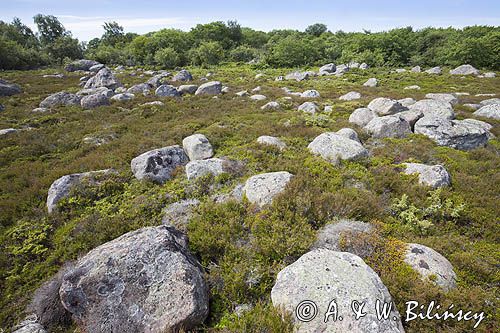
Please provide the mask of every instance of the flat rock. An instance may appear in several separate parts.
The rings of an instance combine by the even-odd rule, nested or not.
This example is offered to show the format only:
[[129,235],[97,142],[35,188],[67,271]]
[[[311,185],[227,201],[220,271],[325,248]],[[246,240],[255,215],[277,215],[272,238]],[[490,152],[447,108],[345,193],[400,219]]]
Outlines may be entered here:
[[224,173],[229,173],[233,169],[232,166],[238,162],[220,158],[211,158],[203,160],[194,160],[189,162],[186,166],[186,177],[190,180],[210,174],[214,176],[217,176]]
[[78,261],[75,268],[64,275],[59,294],[64,307],[70,312],[80,329],[85,332],[120,332],[124,333],[143,332],[158,333],[192,329],[204,321],[208,313],[208,290],[203,271],[196,259],[188,250],[186,236],[173,228],[165,226],[141,228],[125,234],[92,250]]
[[361,94],[359,92],[355,92],[353,91],[339,97],[339,100],[349,101],[356,100],[361,98]]
[[431,99],[449,103],[453,105],[454,105],[458,103],[458,97],[457,99],[456,95],[447,93],[429,93],[424,96],[428,99]]
[[451,120],[455,118],[455,113],[451,104],[447,102],[437,100],[429,99],[423,99],[408,107],[410,111],[414,111],[422,113],[426,117],[437,117]]
[[407,90],[420,90],[421,88],[420,86],[416,85],[410,85],[412,86],[408,86],[403,89]]
[[136,96],[132,93],[125,92],[127,93],[120,93],[115,95],[111,97],[111,100],[121,102],[133,100],[135,97]]
[[255,94],[255,95],[250,96],[250,99],[256,101],[262,101],[266,99],[267,99],[267,97],[263,95],[259,94]]
[[81,101],[80,102],[81,106],[86,109],[90,109],[110,104],[110,99],[105,94],[101,93],[97,93],[95,94],[89,95],[82,97]]
[[[271,299],[274,306],[280,308],[293,315],[293,320],[297,325],[294,331],[302,333],[331,332],[356,332],[377,333],[404,332],[399,314],[396,308],[392,307],[389,320],[378,320],[375,311],[376,300],[388,303],[392,302],[391,296],[378,275],[359,257],[353,254],[345,252],[337,252],[326,249],[315,249],[302,256],[296,261],[279,272],[271,292]],[[297,306],[304,301],[314,302],[317,308],[317,315],[309,321],[305,322],[296,316],[305,317],[310,313],[304,311],[296,311]],[[333,299],[336,303],[338,312],[344,319],[335,321],[333,327],[331,319],[325,323],[324,318]],[[352,311],[351,305],[354,301],[365,302],[364,310],[367,315],[357,320],[351,315]],[[309,306],[309,310],[314,311]]]
[[477,116],[494,119],[496,120],[500,120],[500,104],[489,104],[482,107],[473,113],[476,117]]
[[484,146],[486,145],[489,138],[488,131],[476,125],[466,121],[455,120],[451,120],[439,117],[423,117],[416,122],[414,130],[416,134],[423,134],[431,139],[441,146],[446,146],[457,149],[464,150],[469,150]]
[[75,94],[70,93],[63,91],[51,95],[46,98],[38,105],[42,108],[50,108],[60,106],[73,106],[80,105],[80,101],[81,97]]
[[477,75],[479,74],[479,70],[470,65],[466,64],[467,65],[462,65],[448,72],[452,75]]
[[318,98],[320,97],[320,93],[316,90],[305,90],[301,95],[302,98]]
[[202,134],[194,134],[183,139],[183,147],[190,160],[200,160],[210,158],[214,155],[212,146],[206,136]]
[[279,103],[275,101],[272,101],[267,103],[261,107],[261,110],[279,110],[281,107]]
[[85,59],[79,59],[81,60],[76,60],[70,63],[65,66],[65,70],[69,72],[80,71],[89,71],[91,67],[100,64],[96,61]]
[[188,163],[189,159],[183,149],[177,145],[156,149],[144,153],[131,160],[131,168],[134,175],[138,180],[149,180],[161,184],[172,178],[172,173],[177,167],[182,166]]
[[172,81],[176,82],[177,81],[185,82],[188,81],[192,81],[193,79],[193,78],[190,72],[184,69],[180,71],[172,78]]
[[338,163],[339,160],[354,160],[366,157],[368,156],[368,151],[357,141],[336,133],[331,132],[327,132],[318,136],[308,145],[308,149],[314,154],[320,156],[324,159],[332,163]]
[[49,213],[51,213],[56,210],[58,203],[63,199],[68,198],[72,190],[83,183],[94,185],[99,184],[99,180],[103,177],[110,174],[115,172],[111,169],[104,170],[94,171],[82,173],[78,173],[66,175],[59,178],[53,182],[48,191],[46,203],[47,209]]
[[271,203],[275,196],[283,192],[293,176],[293,175],[285,171],[277,172],[259,174],[251,177],[246,181],[243,190],[243,192],[251,204],[256,204],[261,207]]
[[281,150],[285,149],[286,148],[286,144],[278,138],[277,137],[269,136],[261,136],[257,138],[257,142],[260,144],[274,146]]
[[396,114],[397,115],[392,115],[373,118],[364,128],[364,130],[371,134],[375,138],[403,138],[411,134],[411,127],[408,121]]
[[391,99],[387,98],[381,97],[373,100],[369,103],[367,107],[378,115],[381,116],[385,116],[395,114],[406,110],[408,109],[404,107],[396,100]]
[[449,186],[451,182],[451,178],[449,174],[445,168],[441,165],[428,165],[417,163],[404,163],[405,170],[405,174],[418,174],[419,178],[419,183],[434,188]]
[[222,93],[222,84],[218,81],[211,81],[203,84],[199,86],[195,93],[195,95],[218,95]]
[[456,287],[456,275],[450,262],[440,254],[431,248],[418,244],[408,244],[408,245],[405,257],[405,262],[411,266],[415,270],[424,278],[436,277],[430,280],[445,290],[449,290]]
[[328,224],[318,231],[317,241],[313,244],[312,249],[322,248],[342,252],[348,252],[356,255],[362,258],[365,258],[372,254],[374,249],[373,245],[369,244],[368,239],[364,240],[375,230],[371,224],[363,222],[351,220],[340,220],[339,222]]

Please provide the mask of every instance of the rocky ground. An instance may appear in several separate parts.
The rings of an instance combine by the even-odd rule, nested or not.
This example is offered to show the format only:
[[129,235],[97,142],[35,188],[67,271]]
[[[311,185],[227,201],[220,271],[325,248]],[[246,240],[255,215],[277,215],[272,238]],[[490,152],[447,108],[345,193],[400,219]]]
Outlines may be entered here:
[[[495,73],[479,71],[467,65],[458,68],[406,69],[369,68],[366,64],[328,65],[304,71],[259,68],[248,65],[227,65],[208,70],[197,68],[169,72],[120,67],[112,68],[90,61],[78,61],[62,69],[2,72],[0,84],[0,254],[1,326],[21,332],[129,332],[202,331],[253,332],[320,331],[399,332],[468,332],[476,322],[404,320],[405,302],[415,300],[425,305],[434,300],[439,304],[488,314],[477,331],[498,331],[498,237],[500,82]],[[390,322],[379,322],[372,313],[357,321],[349,317],[333,326],[321,320],[334,294],[341,312],[349,312],[352,300],[365,300],[371,309],[376,299],[395,303]],[[294,312],[301,300],[316,300],[320,316],[302,325]]]

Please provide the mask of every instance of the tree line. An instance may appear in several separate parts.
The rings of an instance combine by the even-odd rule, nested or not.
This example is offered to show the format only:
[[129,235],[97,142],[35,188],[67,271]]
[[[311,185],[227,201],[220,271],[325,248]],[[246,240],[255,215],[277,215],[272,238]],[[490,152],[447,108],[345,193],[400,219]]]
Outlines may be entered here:
[[260,66],[281,67],[314,66],[329,63],[365,62],[371,66],[381,66],[400,67],[417,65],[424,66],[456,66],[467,63],[479,68],[500,69],[500,26],[472,26],[461,29],[449,28],[425,28],[417,31],[410,27],[400,28],[382,32],[373,32],[366,30],[358,32],[329,31],[326,25],[319,23],[311,25],[304,31],[286,29],[264,32],[240,26],[236,21],[223,22],[219,21],[206,24],[199,24],[187,32],[175,29],[164,29],[142,35],[124,32],[124,28],[115,22],[104,22],[104,34],[87,42],[79,42],[55,16],[38,14],[33,19],[38,31],[34,32],[17,18],[10,23],[0,21],[0,69],[22,69],[61,64],[70,60],[84,57],[108,64],[152,66],[166,69],[189,65],[208,67],[225,62],[254,62]]

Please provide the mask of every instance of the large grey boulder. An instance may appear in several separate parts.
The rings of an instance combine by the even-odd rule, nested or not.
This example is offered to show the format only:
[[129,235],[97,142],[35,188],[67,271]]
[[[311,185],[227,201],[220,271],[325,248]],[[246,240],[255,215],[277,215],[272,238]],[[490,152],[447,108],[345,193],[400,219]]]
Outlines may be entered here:
[[35,321],[32,321],[28,320],[23,322],[15,327],[13,333],[47,333],[43,326]]
[[303,112],[311,114],[316,114],[314,113],[319,112],[319,106],[314,102],[303,102],[298,108],[298,110]]
[[428,278],[436,284],[445,290],[449,290],[456,287],[456,275],[450,262],[443,256],[431,248],[418,244],[408,244],[408,245],[405,257],[405,262],[408,264],[421,275],[424,279]]
[[336,134],[352,140],[360,142],[359,138],[356,131],[350,128],[343,128],[336,132]]
[[361,63],[359,67],[361,70],[365,70],[369,68],[369,65],[366,63]]
[[378,80],[375,78],[369,78],[363,85],[363,86],[368,87],[374,87],[378,86]]
[[476,126],[485,130],[486,131],[487,131],[488,138],[491,139],[495,138],[495,134],[494,136],[490,131],[492,130],[493,126],[490,124],[486,122],[475,119],[469,119],[465,119],[461,121],[469,124],[473,126]]
[[[274,306],[280,308],[293,315],[293,319],[296,324],[295,331],[302,333],[332,332],[395,333],[404,331],[399,314],[392,304],[389,320],[379,320],[376,315],[376,302],[392,303],[392,298],[379,276],[359,257],[353,254],[345,252],[337,252],[326,249],[315,249],[301,256],[297,261],[280,271],[271,292],[271,299]],[[363,308],[366,315],[356,320],[352,313],[352,305],[354,301],[366,303]],[[324,320],[328,310],[334,310],[329,306],[335,301],[339,318],[334,322],[330,315],[328,322]]]
[[489,137],[488,131],[476,125],[466,121],[454,120],[450,120],[439,117],[423,117],[416,122],[414,132],[417,134],[423,134],[436,142],[439,146],[446,146],[457,149],[464,150],[469,150],[486,145]]
[[397,114],[397,116],[398,116],[408,122],[410,126],[412,131],[413,131],[415,123],[421,118],[425,115],[421,111],[415,110],[407,110],[409,111],[404,111]]
[[364,148],[360,142],[351,139],[339,134],[331,132],[327,132],[318,136],[308,145],[308,149],[314,154],[320,156],[324,159],[332,163],[337,163],[341,160],[354,160],[366,157],[368,156],[368,151]]
[[154,76],[147,81],[146,80],[146,84],[150,85],[150,86],[155,88],[163,84],[171,74],[172,73],[166,72],[162,72],[164,73],[160,73]]
[[177,167],[182,166],[188,163],[189,159],[182,148],[178,145],[174,145],[146,152],[132,159],[131,164],[131,168],[134,175],[138,180],[149,180],[161,184],[172,178],[172,173]]
[[155,90],[155,95],[161,97],[180,97],[181,95],[178,90],[174,86],[170,85],[162,84]]
[[279,110],[281,107],[279,103],[275,101],[271,101],[262,106],[261,109],[262,110],[268,111],[269,110]]
[[210,81],[212,82],[207,82],[199,86],[195,93],[195,95],[218,95],[222,93],[222,84],[218,81]]
[[480,102],[480,105],[485,106],[485,105],[496,104],[500,104],[500,98],[489,98],[491,99],[487,99]]
[[412,98],[405,98],[397,100],[402,106],[407,108],[412,105],[416,103],[416,100]]
[[123,102],[133,100],[135,97],[136,96],[132,93],[126,92],[124,93],[120,93],[115,95],[111,97],[111,100],[119,102]]
[[430,99],[426,99],[415,102],[417,103],[409,106],[408,110],[422,113],[426,117],[435,117],[447,119],[451,120],[455,118],[455,113],[451,104],[447,102],[443,101],[436,100]]
[[63,176],[54,181],[49,188],[46,203],[47,209],[49,213],[51,213],[56,210],[58,203],[62,200],[69,197],[70,194],[73,189],[82,184],[97,185],[104,176],[105,176],[115,172],[111,169],[104,170],[94,171],[88,172],[71,174]]
[[420,73],[421,71],[421,67],[417,65],[417,66],[412,67],[410,71],[416,73]]
[[22,91],[19,85],[11,83],[5,80],[1,79],[0,80],[0,96],[9,96],[21,93]]
[[237,170],[240,164],[239,162],[226,159],[222,158],[210,158],[203,160],[193,160],[189,162],[186,166],[186,175],[189,180],[204,176],[209,174],[215,176],[225,173],[231,173],[235,170]]
[[109,99],[105,94],[101,93],[97,93],[95,94],[89,95],[82,97],[81,101],[80,102],[81,106],[86,109],[90,109],[110,104],[110,100]]
[[152,86],[147,83],[142,83],[131,86],[130,88],[127,89],[128,94],[129,93],[138,94],[146,92],[149,92],[152,88]]
[[191,94],[191,95],[195,93],[198,88],[198,86],[196,85],[182,85],[177,88],[177,89],[182,95],[187,94]]
[[291,80],[302,81],[308,79],[309,79],[310,76],[308,72],[297,72],[299,71],[290,73],[285,76],[285,80]]
[[185,200],[179,201],[171,204],[166,207],[163,212],[162,224],[164,225],[171,226],[183,232],[187,232],[187,227],[190,220],[193,215],[195,209],[199,206],[200,202],[198,199],[187,199]]
[[293,176],[293,175],[285,171],[277,172],[259,174],[251,177],[246,181],[244,186],[243,191],[250,203],[256,204],[261,207],[271,203],[275,196],[283,192]]
[[425,71],[425,73],[430,74],[434,74],[438,75],[442,73],[442,71],[441,67],[437,66],[438,67],[434,67],[429,69]]
[[200,160],[210,158],[214,155],[212,146],[206,136],[202,134],[194,134],[183,139],[183,147],[190,160]]
[[59,106],[75,106],[80,104],[81,97],[75,94],[70,93],[63,91],[51,95],[47,97],[38,105],[42,108],[49,108]]
[[479,74],[479,70],[470,65],[466,64],[467,65],[462,65],[448,72],[452,75],[477,75]]
[[94,88],[105,87],[113,90],[117,88],[122,86],[121,82],[118,80],[108,68],[102,68],[97,74],[92,77],[86,82],[84,87],[85,89]]
[[286,148],[286,144],[283,141],[276,137],[270,136],[261,136],[257,138],[257,141],[259,144],[272,146],[276,147],[280,150],[282,150]]
[[458,99],[456,96],[456,95],[448,93],[429,93],[425,95],[426,98],[449,103],[452,105],[454,105],[458,103]]
[[318,231],[317,239],[311,249],[322,248],[334,251],[348,252],[356,255],[362,258],[366,258],[373,253],[374,248],[373,244],[370,244],[370,235],[374,232],[374,228],[371,224],[363,222],[351,220],[341,220],[337,222],[328,224]]
[[114,91],[106,87],[98,87],[100,88],[96,88],[82,89],[77,92],[76,95],[81,96],[86,96],[95,94],[100,93],[106,95],[107,97],[111,97],[114,95]]
[[184,82],[193,80],[193,78],[190,72],[184,69],[180,71],[172,78],[172,81],[179,81]]
[[434,188],[449,186],[451,182],[451,178],[449,174],[445,168],[441,165],[428,165],[417,163],[404,163],[403,165],[405,168],[404,173],[409,175],[412,174],[418,174],[419,179],[419,183]]
[[83,332],[119,332],[123,333],[142,332],[161,333],[192,329],[204,321],[208,313],[208,290],[201,267],[195,258],[188,250],[186,236],[173,228],[165,226],[143,228],[127,233],[94,249],[79,260],[74,268],[64,275],[59,293],[64,307],[72,314],[75,321]]
[[369,103],[367,107],[378,115],[381,116],[385,116],[395,114],[406,110],[408,109],[404,107],[396,100],[391,99],[387,98],[381,97],[373,100]]
[[477,116],[499,120],[500,120],[500,104],[489,104],[482,107],[473,113],[476,117]]
[[359,108],[355,110],[354,110],[350,116],[349,117],[349,122],[357,125],[361,127],[363,127],[367,125],[370,121],[376,117],[377,117],[377,114],[373,111],[368,108]]
[[382,116],[384,117],[377,117],[371,120],[364,128],[367,132],[371,134],[375,138],[403,138],[412,133],[411,131],[411,127],[408,121],[396,114],[397,115]]
[[96,61],[84,59],[79,59],[81,60],[76,60],[70,63],[65,66],[65,70],[69,72],[80,71],[89,71],[91,67],[100,64]]
[[348,101],[356,100],[361,98],[361,94],[358,92],[353,91],[339,97],[339,100]]

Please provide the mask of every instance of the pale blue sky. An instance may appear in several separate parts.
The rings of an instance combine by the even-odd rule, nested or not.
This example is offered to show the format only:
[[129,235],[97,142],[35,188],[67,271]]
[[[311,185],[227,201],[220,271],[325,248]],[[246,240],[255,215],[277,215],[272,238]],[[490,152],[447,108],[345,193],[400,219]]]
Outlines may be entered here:
[[78,39],[85,40],[100,36],[103,32],[102,25],[104,21],[117,21],[129,32],[145,33],[167,27],[187,30],[199,23],[206,23],[218,20],[226,21],[234,18],[242,25],[265,31],[275,29],[290,28],[302,30],[310,24],[318,22],[327,24],[330,30],[359,31],[363,29],[379,31],[397,27],[412,26],[418,28],[429,26],[440,27],[461,27],[469,25],[500,25],[500,0],[370,0],[317,0],[261,0],[233,1],[228,0],[210,1],[191,0],[183,1],[122,0],[118,1],[106,0],[0,0],[0,20],[10,22],[14,16],[21,18],[24,23],[33,26],[32,17],[38,13],[56,15]]

